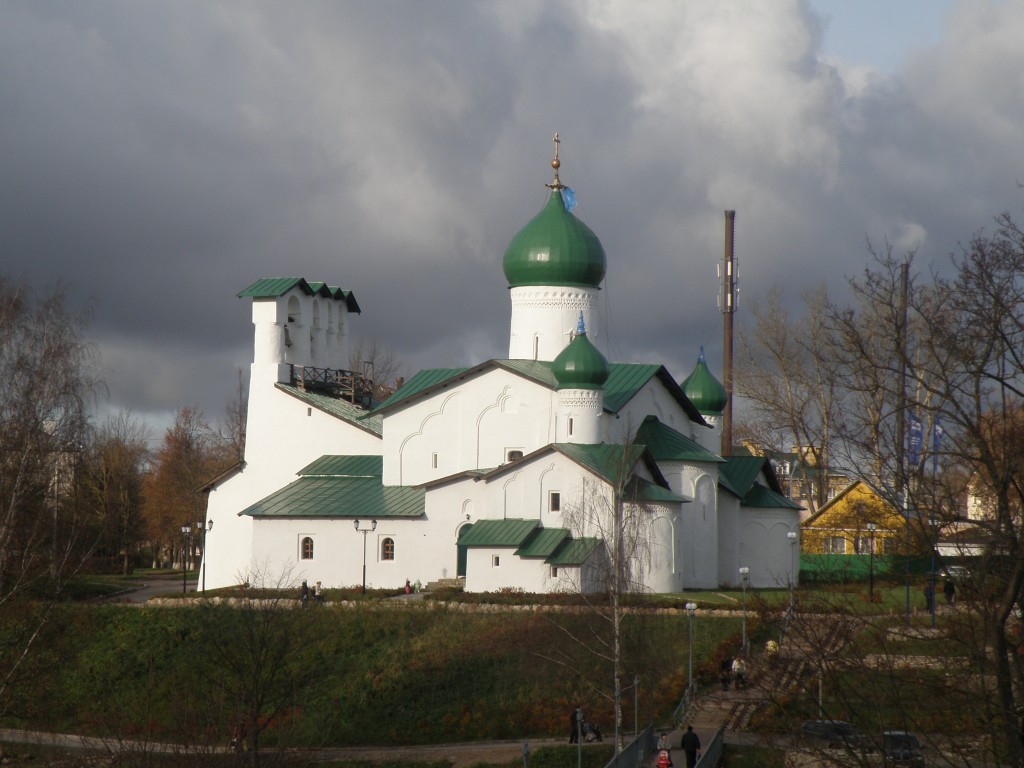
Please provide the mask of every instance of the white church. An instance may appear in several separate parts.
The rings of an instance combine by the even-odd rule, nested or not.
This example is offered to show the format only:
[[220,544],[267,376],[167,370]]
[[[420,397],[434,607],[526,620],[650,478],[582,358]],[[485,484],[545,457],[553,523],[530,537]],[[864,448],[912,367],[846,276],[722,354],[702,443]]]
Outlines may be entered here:
[[744,573],[750,587],[778,587],[796,582],[799,507],[783,495],[767,458],[724,455],[719,426],[727,395],[700,355],[693,373],[679,384],[663,364],[609,363],[594,343],[600,328],[597,298],[606,272],[606,256],[598,237],[567,208],[555,144],[554,177],[546,206],[511,239],[502,263],[512,299],[508,356],[469,367],[429,369],[415,374],[383,402],[373,402],[371,381],[347,369],[350,322],[361,312],[353,292],[296,277],[258,280],[238,295],[251,299],[255,342],[250,378],[245,456],[238,466],[207,484],[209,528],[202,570],[205,587],[236,585],[255,570],[333,587],[395,588],[406,583],[458,579],[473,593],[514,587],[529,592],[602,591],[615,535],[612,512],[619,509],[632,574],[643,590],[659,593],[740,585]]

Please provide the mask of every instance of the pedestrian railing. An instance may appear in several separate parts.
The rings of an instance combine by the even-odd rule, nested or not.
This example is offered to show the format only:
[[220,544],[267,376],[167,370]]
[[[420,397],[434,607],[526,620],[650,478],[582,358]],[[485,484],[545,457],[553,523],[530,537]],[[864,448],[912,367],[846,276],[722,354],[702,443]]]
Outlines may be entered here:
[[672,719],[673,727],[678,727],[683,722],[692,699],[692,692],[689,688],[684,691],[683,696],[673,712]]
[[653,725],[636,735],[632,741],[625,745],[621,751],[610,759],[604,768],[639,768],[643,762],[654,750],[655,745],[654,730]]
[[719,764],[722,754],[724,742],[724,727],[717,730],[707,746],[702,751],[702,753],[696,764],[696,768],[714,768]]

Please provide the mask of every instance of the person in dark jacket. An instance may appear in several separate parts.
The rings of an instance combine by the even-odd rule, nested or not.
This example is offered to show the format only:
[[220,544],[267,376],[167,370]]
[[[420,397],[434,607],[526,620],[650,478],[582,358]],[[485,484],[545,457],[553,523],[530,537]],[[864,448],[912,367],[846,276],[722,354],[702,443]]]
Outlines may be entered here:
[[698,759],[701,748],[700,739],[693,730],[692,725],[688,725],[687,730],[681,740],[681,747],[685,754],[687,768],[694,768]]
[[581,708],[578,704],[570,713],[570,726],[569,743],[578,743],[580,735],[580,730],[582,726],[582,712]]

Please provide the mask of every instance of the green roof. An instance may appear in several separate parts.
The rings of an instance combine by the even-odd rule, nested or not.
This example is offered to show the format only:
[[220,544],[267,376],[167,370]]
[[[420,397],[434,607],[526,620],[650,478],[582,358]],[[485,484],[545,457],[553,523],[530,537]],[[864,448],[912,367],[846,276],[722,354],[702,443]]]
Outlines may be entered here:
[[500,367],[553,388],[557,387],[557,381],[552,370],[552,365],[551,361],[519,360],[508,359],[490,361]]
[[323,282],[312,282],[300,277],[281,277],[277,278],[265,278],[258,280],[237,294],[239,298],[251,297],[255,299],[276,298],[296,287],[307,295],[315,295],[336,300],[343,301],[349,311],[361,314],[361,310],[355,298],[354,293],[333,286],[329,286]]
[[625,490],[625,497],[633,501],[650,502],[662,502],[689,503],[690,500],[675,493],[667,488],[635,475],[628,483]]
[[331,396],[313,391],[305,390],[293,385],[278,382],[275,387],[322,411],[352,424],[376,435],[381,437],[383,430],[383,421],[381,417],[341,398]]
[[388,518],[410,518],[423,516],[425,492],[421,489],[399,486],[382,486],[380,477],[357,477],[306,475],[243,510],[239,516],[282,518],[310,517],[325,518],[345,517]]
[[580,566],[588,560],[595,550],[602,546],[602,539],[586,537],[587,538],[567,539],[558,550],[545,560],[546,563],[557,566]]
[[590,341],[584,331],[576,334],[567,346],[557,355],[552,365],[552,372],[558,383],[558,389],[601,389],[609,375],[609,366],[604,356]]
[[466,368],[438,368],[421,370],[409,379],[397,390],[385,400],[374,408],[370,413],[375,414],[392,406],[399,402],[407,400],[419,394],[423,393],[460,375],[470,370]]
[[562,528],[537,528],[515,553],[519,557],[547,557],[554,553],[570,535],[570,530]]
[[358,477],[382,477],[383,467],[383,457],[379,455],[358,455],[354,456],[326,455],[319,458],[299,471],[300,476],[326,475],[333,476]]
[[727,456],[725,464],[719,468],[719,482],[728,490],[741,499],[745,496],[752,486],[768,460],[764,457],[756,456]]
[[644,453],[644,446],[637,444],[630,445],[606,444],[582,444],[560,443],[553,447],[614,485],[629,476]]
[[741,501],[742,506],[757,508],[781,508],[802,509],[801,505],[797,504],[787,497],[770,489],[765,486],[755,483]]
[[680,405],[692,421],[702,424],[706,424],[697,408],[688,398],[675,380],[664,366],[655,364],[639,364],[611,363],[609,379],[604,383],[604,410],[616,414],[653,378],[657,378]]
[[647,416],[637,431],[636,442],[645,444],[656,461],[686,461],[724,463],[725,459],[709,451],[690,438],[658,420],[657,416]]
[[545,207],[513,237],[506,250],[503,260],[503,270],[510,286],[542,285],[599,287],[606,272],[606,256],[600,241],[591,229],[566,209],[560,190],[554,189]]
[[721,414],[728,401],[728,395],[724,387],[710,371],[706,363],[703,346],[701,346],[698,361],[693,371],[682,383],[682,389],[686,395],[702,414],[715,415]]
[[460,546],[476,547],[520,547],[540,525],[540,521],[535,519],[530,520],[516,519],[488,520],[477,521],[465,534],[460,537],[458,542]]
[[[719,468],[719,484],[741,500],[741,504],[754,507],[781,507],[797,509],[802,508],[783,495],[768,457],[738,455],[725,457],[727,462]],[[767,485],[756,484],[757,478],[763,476]],[[778,503],[767,503],[773,497],[777,497]]]

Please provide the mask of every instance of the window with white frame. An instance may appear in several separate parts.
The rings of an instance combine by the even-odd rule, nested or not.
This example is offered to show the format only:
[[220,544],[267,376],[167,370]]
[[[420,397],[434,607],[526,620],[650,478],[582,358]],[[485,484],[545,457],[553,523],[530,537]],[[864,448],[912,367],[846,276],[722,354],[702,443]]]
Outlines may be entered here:
[[393,538],[389,537],[384,537],[381,542],[381,561],[391,561],[395,560],[395,543]]
[[826,536],[823,540],[823,552],[827,554],[846,554],[846,538],[842,536]]
[[500,556],[498,555],[492,555],[492,567],[499,567],[500,565]]
[[314,556],[314,542],[312,537],[308,536],[303,536],[300,541],[300,559],[305,560],[312,560]]
[[549,511],[556,512],[560,511],[560,492],[556,491],[549,492]]

